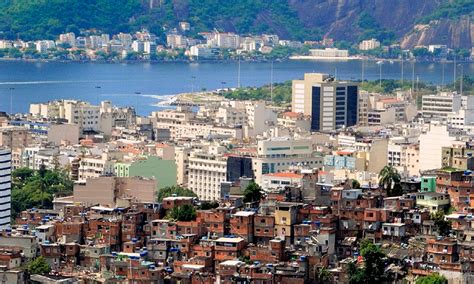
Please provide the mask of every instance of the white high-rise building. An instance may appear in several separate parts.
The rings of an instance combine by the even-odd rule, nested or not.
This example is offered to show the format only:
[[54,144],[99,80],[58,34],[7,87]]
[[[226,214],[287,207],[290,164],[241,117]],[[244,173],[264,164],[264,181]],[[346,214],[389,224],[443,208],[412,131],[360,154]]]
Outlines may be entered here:
[[6,148],[0,148],[0,230],[10,225],[11,211],[11,150]]
[[[461,95],[454,93],[447,93],[443,92],[438,94],[428,95],[424,95],[422,98],[422,108],[421,106],[423,117],[427,120],[439,120],[443,121],[447,120],[448,115],[458,111],[461,109],[463,101]],[[464,103],[468,104],[467,98]]]
[[198,195],[199,199],[204,200],[218,200],[221,196],[220,187],[222,182],[226,182],[227,164],[227,159],[222,155],[225,149],[221,146],[210,146],[205,150],[198,150],[191,153],[188,159],[188,188]]

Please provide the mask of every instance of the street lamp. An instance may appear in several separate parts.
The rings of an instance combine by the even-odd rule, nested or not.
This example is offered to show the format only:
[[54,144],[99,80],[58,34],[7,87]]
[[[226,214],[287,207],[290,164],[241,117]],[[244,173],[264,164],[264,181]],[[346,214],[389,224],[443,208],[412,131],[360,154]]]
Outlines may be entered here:
[[456,65],[461,67],[461,71],[460,86],[460,94],[463,95],[463,65],[461,64]]
[[14,114],[13,113],[12,109],[13,101],[13,90],[15,90],[15,88],[11,87],[9,88],[10,92],[10,115]]
[[194,93],[194,85],[196,77],[196,76],[193,75],[191,78],[192,79],[192,83],[191,88],[192,86],[192,92],[190,93]]

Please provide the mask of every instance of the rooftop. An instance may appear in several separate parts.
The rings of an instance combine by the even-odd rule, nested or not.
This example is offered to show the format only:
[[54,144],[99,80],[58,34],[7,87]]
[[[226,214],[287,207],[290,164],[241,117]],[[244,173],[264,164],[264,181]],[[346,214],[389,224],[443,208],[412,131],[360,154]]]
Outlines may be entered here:
[[303,178],[303,175],[294,173],[282,172],[278,173],[273,173],[265,174],[264,176],[274,177],[285,178],[292,178],[299,179]]

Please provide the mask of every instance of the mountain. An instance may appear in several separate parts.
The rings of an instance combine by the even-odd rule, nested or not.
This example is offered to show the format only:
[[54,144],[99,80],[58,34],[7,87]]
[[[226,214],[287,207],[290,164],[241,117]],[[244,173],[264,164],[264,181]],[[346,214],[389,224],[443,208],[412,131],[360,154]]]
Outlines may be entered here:
[[276,33],[283,39],[316,40],[325,36],[340,41],[357,42],[363,39],[374,37],[387,43],[399,41],[404,48],[422,44],[445,44],[454,48],[471,48],[473,40],[471,36],[474,32],[472,21],[474,10],[474,0],[290,0],[114,0],[5,0],[0,3],[0,29],[5,37],[12,38],[18,37],[27,39],[52,38],[65,31],[73,31],[77,32],[81,29],[96,29],[109,33],[133,31],[145,27],[163,37],[164,32],[163,27],[170,28],[176,27],[179,21],[189,21],[193,27],[192,33],[214,29],[242,33]]

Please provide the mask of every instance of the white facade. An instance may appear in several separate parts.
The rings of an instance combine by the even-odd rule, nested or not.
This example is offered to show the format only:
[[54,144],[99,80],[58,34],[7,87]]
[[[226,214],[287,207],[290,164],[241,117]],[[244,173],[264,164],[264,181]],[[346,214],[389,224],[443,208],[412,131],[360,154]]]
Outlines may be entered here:
[[194,45],[196,46],[192,46],[190,49],[189,55],[192,56],[199,58],[214,58],[218,57],[220,53],[218,49],[202,45]]
[[133,40],[132,46],[132,50],[135,52],[140,53],[144,53],[145,49],[144,42],[135,40],[134,42]]
[[167,36],[167,46],[174,49],[175,48],[186,48],[187,44],[187,41],[185,36],[174,34],[170,34],[168,35]]
[[218,33],[217,36],[217,45],[219,48],[232,49],[236,49],[240,47],[240,36],[236,34],[230,33]]
[[8,40],[0,40],[0,49],[6,49],[13,48],[13,42]]
[[197,194],[200,200],[219,200],[221,197],[220,189],[221,183],[226,181],[227,165],[227,160],[222,155],[225,147],[215,146],[211,146],[205,151],[198,150],[191,153],[188,162],[188,186],[193,192]]
[[266,174],[262,176],[262,188],[267,191],[270,191],[276,189],[285,188],[286,186],[299,187],[303,184],[303,175],[289,172],[282,172],[279,173]]
[[273,138],[275,139],[263,140],[258,141],[257,148],[257,157],[252,159],[255,182],[261,185],[262,183],[262,176],[271,173],[276,173],[289,170],[290,168],[299,167],[314,169],[315,168],[321,168],[323,165],[323,157],[317,154],[313,149],[312,140],[295,140],[288,138]]
[[7,149],[0,149],[0,230],[10,225],[11,211],[11,150]]
[[310,52],[311,56],[320,57],[347,57],[350,55],[349,54],[348,50],[343,50],[335,48],[326,48],[324,49],[311,49]]
[[101,176],[113,175],[114,171],[114,162],[108,159],[106,155],[98,157],[87,157],[81,158],[79,169],[79,180],[86,180],[92,178],[97,178]]
[[371,40],[366,40],[362,41],[359,45],[359,49],[362,50],[370,50],[375,49],[381,46],[380,42],[376,39],[369,39]]
[[61,43],[65,43],[72,47],[76,46],[76,37],[74,33],[70,32],[71,33],[60,34],[59,36],[59,40]]
[[442,147],[446,147],[451,146],[453,141],[455,141],[455,137],[450,136],[446,125],[430,124],[429,129],[426,133],[422,133],[419,138],[420,144],[420,151],[419,160],[421,161],[420,166],[420,171],[426,170],[437,169],[442,168],[442,152],[441,154]]
[[293,100],[294,106],[293,111],[299,113],[304,113],[305,105],[305,85],[302,81],[302,83],[295,83],[294,86]]
[[447,118],[447,122],[450,127],[463,129],[465,126],[474,124],[474,109],[460,109],[459,111],[454,113],[448,114]]
[[460,110],[462,105],[462,96],[454,93],[439,93],[441,94],[429,95],[424,95],[422,98],[422,108],[421,108],[424,119],[432,119],[439,120],[443,121],[447,119],[448,115]]
[[278,120],[277,115],[275,111],[267,107],[264,102],[255,102],[249,101],[251,102],[246,102],[246,112],[248,116],[248,125],[253,131],[253,135],[257,135],[262,133],[267,130],[271,126],[276,125]]
[[147,54],[152,54],[156,52],[156,47],[157,47],[155,42],[149,41],[145,41],[144,44],[144,53]]
[[34,44],[36,45],[36,50],[40,53],[46,53],[48,50],[56,47],[55,42],[50,40],[40,40],[42,41],[38,41]]

